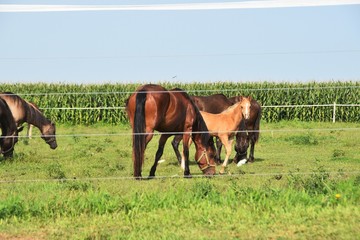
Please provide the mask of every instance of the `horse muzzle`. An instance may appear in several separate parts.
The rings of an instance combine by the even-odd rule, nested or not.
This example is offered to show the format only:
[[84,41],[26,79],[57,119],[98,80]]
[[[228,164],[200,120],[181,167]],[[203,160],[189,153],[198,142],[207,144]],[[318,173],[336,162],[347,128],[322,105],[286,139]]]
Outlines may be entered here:
[[56,149],[57,147],[57,143],[55,139],[51,139],[53,140],[47,141],[45,142],[49,145],[51,149]]
[[212,176],[216,174],[216,171],[215,166],[209,166],[209,167],[203,170],[202,170],[204,175],[207,176]]
[[57,148],[57,144],[58,143],[54,142],[50,144],[49,144],[51,149],[56,149]]

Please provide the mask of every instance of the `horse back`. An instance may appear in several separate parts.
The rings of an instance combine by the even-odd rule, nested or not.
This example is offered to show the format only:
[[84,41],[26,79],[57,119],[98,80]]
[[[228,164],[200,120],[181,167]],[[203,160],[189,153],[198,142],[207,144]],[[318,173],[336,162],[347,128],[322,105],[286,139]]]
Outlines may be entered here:
[[233,104],[228,100],[226,96],[222,94],[213,94],[215,95],[205,96],[193,96],[191,97],[195,104],[201,112],[202,111],[207,112],[215,114],[219,113],[223,111]]
[[26,118],[25,101],[18,96],[10,92],[3,92],[5,93],[0,93],[0,98],[4,100],[7,104],[10,110],[17,125],[18,125],[22,124],[25,120],[24,119]]
[[165,116],[170,100],[170,96],[167,90],[159,85],[148,84],[140,87],[126,100],[126,111],[129,118],[130,123],[134,128],[134,118],[136,110],[139,106],[137,99],[140,99],[140,94],[146,94],[144,100],[145,101],[144,106],[144,111],[145,116],[144,117],[145,125],[147,129],[153,129],[158,130],[157,127],[163,120]]

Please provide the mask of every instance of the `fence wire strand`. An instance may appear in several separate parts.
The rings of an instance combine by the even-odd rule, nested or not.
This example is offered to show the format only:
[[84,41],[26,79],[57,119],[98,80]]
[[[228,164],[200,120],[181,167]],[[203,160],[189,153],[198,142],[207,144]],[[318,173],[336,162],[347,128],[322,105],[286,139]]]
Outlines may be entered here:
[[[87,181],[109,181],[132,180],[155,180],[172,179],[189,178],[183,175],[176,174],[167,176],[166,175],[151,177],[144,177],[137,179],[131,176],[113,177],[109,177],[79,178],[75,177],[71,178],[55,179],[24,179],[4,180],[0,180],[0,184],[23,183],[43,183],[47,182],[62,183],[66,182]],[[192,174],[190,178],[200,178],[208,179],[221,178],[249,177],[273,177],[280,176],[301,175],[306,176],[304,175],[327,174],[332,175],[337,174],[341,174],[341,175],[345,174],[352,175],[360,174],[360,171],[311,171],[309,172],[291,172],[283,173],[285,172],[267,173],[241,173],[217,174],[209,177],[202,174]]]

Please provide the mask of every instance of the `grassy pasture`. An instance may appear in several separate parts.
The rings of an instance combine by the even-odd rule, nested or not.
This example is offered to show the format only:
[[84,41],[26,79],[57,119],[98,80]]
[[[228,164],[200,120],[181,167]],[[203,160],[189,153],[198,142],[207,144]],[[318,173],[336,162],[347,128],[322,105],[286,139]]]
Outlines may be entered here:
[[[136,181],[132,179],[131,140],[131,130],[128,125],[117,126],[100,124],[90,125],[57,125],[58,148],[52,151],[40,137],[37,128],[32,139],[21,138],[17,145],[14,160],[5,161],[0,156],[0,239],[182,239],[188,238],[199,239],[353,239],[360,235],[359,225],[360,221],[360,136],[360,123],[324,123],[292,121],[276,123],[263,123],[261,136],[255,150],[255,163],[237,167],[233,163],[228,166],[228,174],[208,179],[198,177],[200,171],[192,160],[190,168],[194,178],[184,179],[169,140],[162,157],[165,161],[159,165],[156,173],[157,179],[146,181]],[[153,161],[159,136],[155,136],[147,148],[143,176],[147,176]],[[193,145],[189,156],[194,157]]]

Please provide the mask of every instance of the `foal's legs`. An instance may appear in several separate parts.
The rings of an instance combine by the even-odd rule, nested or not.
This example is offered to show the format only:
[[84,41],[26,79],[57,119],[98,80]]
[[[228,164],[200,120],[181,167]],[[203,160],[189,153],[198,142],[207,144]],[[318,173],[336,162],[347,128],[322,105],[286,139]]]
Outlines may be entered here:
[[221,154],[222,144],[219,138],[217,136],[216,139],[216,156],[215,160],[217,164],[221,164]]
[[225,169],[227,166],[229,157],[230,157],[232,149],[232,145],[233,139],[229,140],[227,136],[223,138],[221,138],[221,140],[225,147],[226,151],[226,156],[222,165],[222,167],[220,171],[220,174],[224,174],[225,173]]
[[151,168],[150,172],[149,177],[154,177],[155,175],[156,170],[158,162],[162,155],[164,150],[164,146],[166,142],[170,135],[162,134],[159,140],[159,143],[157,151],[155,156],[155,160],[153,166]]

